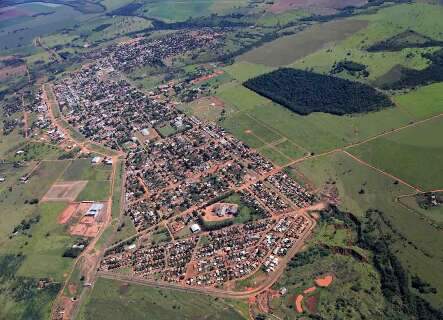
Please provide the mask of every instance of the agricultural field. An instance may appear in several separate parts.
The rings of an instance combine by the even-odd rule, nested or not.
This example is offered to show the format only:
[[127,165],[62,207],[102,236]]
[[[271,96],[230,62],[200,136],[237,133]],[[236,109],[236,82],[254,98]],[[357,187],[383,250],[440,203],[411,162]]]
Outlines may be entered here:
[[419,120],[443,113],[443,83],[437,83],[426,86],[420,87],[407,93],[395,96],[393,98],[397,106],[403,109],[410,114],[414,116],[415,119]]
[[[240,56],[237,60],[274,67],[288,65],[306,56],[315,52],[320,49],[331,46],[335,43],[348,37],[367,26],[367,22],[364,20],[348,19],[329,22],[312,26],[299,33],[279,38],[271,42],[267,43]],[[278,55],[274,54],[278,51]]]
[[[361,141],[381,133],[390,131],[401,126],[406,125],[414,119],[400,108],[396,107],[386,109],[381,111],[358,115],[348,116],[339,116],[322,113],[313,113],[307,116],[301,116],[254,93],[245,88],[238,88],[240,92],[248,90],[248,98],[236,101],[236,107],[244,111],[231,114],[222,123],[223,127],[254,148],[260,147],[264,144],[253,135],[247,133],[252,132],[262,140],[270,141],[285,138],[304,151],[320,153]],[[226,94],[225,102],[230,100],[231,95]],[[269,131],[273,132],[271,136],[266,136]],[[223,94],[217,95],[223,99]]]
[[213,0],[191,0],[183,2],[184,1],[170,0],[155,0],[144,5],[139,9],[136,12],[146,17],[150,18],[150,17],[162,20],[167,22],[182,21],[192,18],[207,16],[211,14],[223,14],[228,13],[233,9],[242,7],[247,5],[249,1],[247,0],[242,0],[238,1],[232,0],[219,1]]
[[84,320],[100,318],[113,319],[120,319],[129,317],[131,319],[145,319],[148,312],[151,320],[174,319],[197,319],[204,318],[210,315],[212,319],[247,319],[247,302],[226,300],[203,295],[140,286],[99,278],[86,302],[80,311],[79,319]]
[[443,160],[443,142],[441,138],[443,135],[443,123],[442,116],[427,122],[383,137],[378,138],[367,143],[348,149],[352,154],[378,168],[392,174],[416,187],[425,191],[429,191],[442,188],[443,184],[443,177],[441,174],[441,164]]

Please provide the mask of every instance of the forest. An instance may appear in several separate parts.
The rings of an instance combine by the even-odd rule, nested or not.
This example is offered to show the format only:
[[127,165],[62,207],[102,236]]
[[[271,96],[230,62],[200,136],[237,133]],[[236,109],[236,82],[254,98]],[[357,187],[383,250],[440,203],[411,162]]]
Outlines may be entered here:
[[378,110],[393,105],[388,97],[370,86],[357,82],[343,79],[336,77],[314,73],[312,72],[287,68],[282,68],[246,81],[243,85],[249,89],[286,107],[292,111],[302,115],[307,115],[313,112],[322,112],[340,115],[369,112]]
[[443,45],[443,41],[438,41],[426,36],[416,32],[412,30],[407,30],[383,41],[378,42],[365,49],[369,52],[390,51],[399,51],[406,48],[421,48],[434,47]]
[[443,81],[443,48],[434,53],[423,54],[423,57],[431,61],[431,64],[426,68],[422,70],[419,70],[402,68],[401,73],[400,79],[392,83],[386,84],[383,87],[383,89],[401,89],[430,84]]

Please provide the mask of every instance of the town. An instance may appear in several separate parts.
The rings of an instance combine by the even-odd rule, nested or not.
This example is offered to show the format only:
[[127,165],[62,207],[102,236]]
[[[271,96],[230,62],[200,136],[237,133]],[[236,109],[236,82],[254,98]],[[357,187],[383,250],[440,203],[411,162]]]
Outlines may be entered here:
[[[136,278],[163,281],[182,285],[223,288],[227,283],[247,277],[260,270],[269,274],[284,266],[282,260],[308,236],[316,222],[302,209],[312,206],[318,199],[284,172],[215,123],[203,121],[193,116],[186,115],[177,108],[179,104],[206,94],[194,78],[160,85],[148,92],[140,91],[121,76],[120,70],[142,63],[157,63],[148,56],[153,52],[162,52],[161,63],[180,53],[199,46],[213,46],[220,34],[192,32],[150,42],[140,40],[110,48],[100,53],[95,63],[89,64],[56,82],[53,89],[62,116],[68,125],[90,140],[125,154],[125,196],[124,215],[129,216],[137,231],[136,236],[111,246],[106,252],[99,269],[102,273],[123,270]],[[63,141],[63,133],[47,124],[48,118],[41,116],[41,122],[53,139]],[[168,235],[168,240],[156,242],[153,235],[163,228]]]

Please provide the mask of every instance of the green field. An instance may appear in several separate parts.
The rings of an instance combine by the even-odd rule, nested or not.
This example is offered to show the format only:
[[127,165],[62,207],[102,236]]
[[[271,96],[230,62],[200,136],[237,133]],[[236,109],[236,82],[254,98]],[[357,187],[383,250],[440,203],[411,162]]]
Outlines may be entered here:
[[247,319],[247,306],[246,302],[225,300],[203,295],[140,286],[99,278],[95,284],[93,290],[80,311],[79,320],[98,319],[146,319],[148,313],[151,320],[196,319],[202,319],[210,316],[211,319]]
[[61,179],[65,181],[89,180],[96,181],[105,181],[110,179],[112,168],[110,165],[101,164],[97,165],[92,165],[90,159],[77,159],[73,160],[64,173]]
[[103,201],[108,200],[110,192],[110,182],[108,181],[98,181],[90,180],[85,187],[76,198],[76,201]]
[[356,20],[348,19],[329,22],[312,26],[301,32],[296,34],[282,37],[265,44],[242,55],[238,59],[238,61],[246,61],[252,63],[275,67],[287,65],[316,51],[325,47],[330,46],[335,42],[346,38],[367,26],[367,22],[363,20]]
[[409,92],[405,94],[394,96],[394,100],[397,105],[405,109],[408,113],[413,115],[417,120],[430,117],[434,115],[443,113],[443,83],[437,83],[422,87],[415,90]]
[[238,8],[247,4],[249,0],[226,0],[222,1],[212,0],[189,0],[185,1],[169,0],[155,0],[150,2],[137,11],[147,17],[151,17],[171,22],[174,21],[183,21],[191,18],[207,16],[213,13],[217,13],[221,14],[226,13],[235,8]]
[[375,166],[392,174],[426,191],[441,189],[443,185],[443,177],[441,168],[441,164],[443,160],[443,141],[441,138],[443,135],[443,119],[440,117],[414,127],[408,128],[394,134],[381,137],[356,147],[349,149],[351,153]]
[[[250,104],[249,100],[261,97],[251,91],[247,94],[251,96],[246,103],[240,99],[236,102],[239,109],[244,111],[231,114],[222,122],[222,126],[254,148],[260,147],[264,144],[254,136],[246,134],[244,130],[250,130],[261,139],[270,142],[278,139],[285,138],[304,151],[317,152],[326,151],[361,141],[381,133],[386,132],[407,124],[414,119],[400,108],[389,108],[382,111],[352,116],[338,116],[322,113],[313,113],[307,116],[301,116],[279,105],[270,102]],[[231,91],[238,90],[239,94],[247,88],[239,87]],[[294,150],[285,152],[298,152]],[[217,95],[223,99],[223,95]]]
[[[0,53],[5,53],[17,50],[24,52],[33,52],[32,41],[36,36],[48,35],[60,29],[75,25],[91,16],[90,14],[84,14],[70,7],[62,5],[45,4],[44,3],[31,3],[18,5],[17,7],[32,14],[17,17],[0,21],[0,27],[3,31],[0,35]],[[39,15],[33,17],[31,15]]]
[[[0,202],[2,206],[2,218],[0,221],[0,243],[10,235],[14,227],[19,224],[22,220],[28,218],[37,212],[38,207],[28,203],[34,199],[40,200],[47,191],[63,171],[67,165],[67,161],[43,161],[36,168],[36,163],[32,162],[22,167],[16,168],[12,165],[3,165],[6,171],[6,182],[0,185]],[[19,178],[24,175],[33,171],[27,183],[20,183]]]

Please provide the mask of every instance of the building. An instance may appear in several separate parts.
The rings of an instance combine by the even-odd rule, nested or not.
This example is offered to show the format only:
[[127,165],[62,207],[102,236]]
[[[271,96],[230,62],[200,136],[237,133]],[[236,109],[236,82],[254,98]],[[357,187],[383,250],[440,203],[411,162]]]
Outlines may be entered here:
[[91,163],[94,164],[99,164],[101,162],[102,158],[98,156],[96,156],[92,158]]
[[142,135],[145,136],[149,136],[150,132],[149,129],[145,128],[141,130]]
[[213,212],[219,217],[223,217],[227,215],[236,215],[238,211],[238,205],[235,204],[221,203],[214,207]]
[[95,218],[100,214],[104,206],[102,203],[93,203],[86,213],[85,216],[91,216]]
[[193,233],[197,233],[201,231],[201,227],[197,224],[192,224],[190,227],[191,232]]

